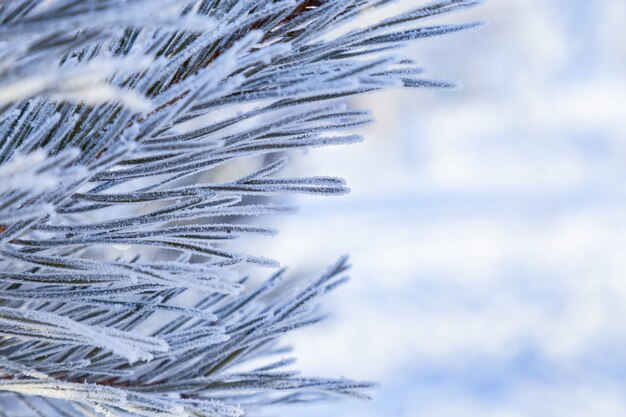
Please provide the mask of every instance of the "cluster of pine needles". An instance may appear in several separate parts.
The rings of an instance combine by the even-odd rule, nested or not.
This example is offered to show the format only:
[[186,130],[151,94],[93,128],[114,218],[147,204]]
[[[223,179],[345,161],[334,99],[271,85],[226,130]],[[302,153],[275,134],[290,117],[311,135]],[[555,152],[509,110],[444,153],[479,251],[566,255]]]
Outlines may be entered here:
[[[341,259],[320,276],[307,282],[290,279],[274,260],[229,249],[231,240],[255,234],[271,235],[277,232],[250,217],[292,211],[275,196],[293,193],[336,195],[348,192],[344,180],[329,176],[297,178],[280,176],[290,150],[360,141],[354,129],[371,122],[371,113],[346,106],[347,97],[398,87],[454,87],[452,83],[423,78],[422,69],[399,50],[410,41],[471,28],[473,24],[427,25],[424,19],[474,6],[478,0],[440,0],[360,27],[361,16],[378,13],[389,0],[2,0],[0,10],[0,416],[142,416],[146,417],[231,416],[258,412],[273,404],[317,401],[345,396],[366,397],[373,384],[351,380],[305,377],[290,369],[294,360],[280,341],[281,334],[323,320],[317,300],[346,280],[347,260]],[[241,266],[250,264],[273,268],[271,276],[261,284],[242,275]],[[215,174],[234,161],[244,161],[248,172],[227,180]]]

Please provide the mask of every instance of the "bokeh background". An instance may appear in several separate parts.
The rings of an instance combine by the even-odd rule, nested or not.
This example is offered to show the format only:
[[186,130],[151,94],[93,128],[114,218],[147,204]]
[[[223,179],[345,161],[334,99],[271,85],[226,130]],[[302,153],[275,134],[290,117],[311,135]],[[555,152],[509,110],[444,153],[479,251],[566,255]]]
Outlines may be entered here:
[[305,416],[546,417],[626,416],[626,0],[491,0],[478,9],[432,22],[488,19],[491,23],[482,29],[419,42],[405,51],[427,68],[429,77],[463,81],[462,91],[424,90],[399,91],[363,97],[352,105],[373,109],[379,123],[362,131],[367,141],[358,145],[310,151],[307,155],[293,155],[292,171],[300,175],[334,174],[348,179],[353,193],[341,198],[296,198],[300,213],[268,220],[281,230],[280,236],[262,242],[263,254],[302,271],[319,269],[345,253],[351,255],[353,281],[328,298],[325,309],[333,315],[328,322],[290,336],[305,373],[332,376],[347,376],[381,382],[372,402],[355,401],[282,410],[276,414]]

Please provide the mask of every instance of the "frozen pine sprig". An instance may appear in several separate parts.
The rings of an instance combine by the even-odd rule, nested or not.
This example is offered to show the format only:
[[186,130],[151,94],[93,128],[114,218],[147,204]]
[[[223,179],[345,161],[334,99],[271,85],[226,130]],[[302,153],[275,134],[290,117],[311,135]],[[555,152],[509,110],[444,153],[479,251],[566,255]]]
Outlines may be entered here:
[[[372,383],[302,376],[289,368],[293,361],[280,344],[282,334],[323,320],[317,301],[345,281],[346,259],[342,259],[320,277],[304,285],[280,269],[259,285],[239,272],[244,263],[276,268],[277,262],[258,253],[238,253],[228,242],[251,235],[274,235],[276,231],[250,220],[257,216],[284,214],[295,209],[272,199],[285,194],[341,195],[348,191],[344,180],[329,176],[297,178],[281,176],[289,150],[360,141],[354,129],[372,122],[371,113],[346,106],[347,97],[394,87],[453,87],[453,83],[423,78],[423,69],[402,55],[400,48],[410,41],[471,28],[477,24],[428,24],[424,19],[476,5],[478,0],[446,0],[429,3],[365,27],[358,24],[360,16],[379,11],[389,0],[98,0],[4,0],[0,8],[0,416],[237,416],[272,404],[314,401],[344,396],[365,398]],[[237,175],[223,175],[235,160],[244,162],[248,170]]]

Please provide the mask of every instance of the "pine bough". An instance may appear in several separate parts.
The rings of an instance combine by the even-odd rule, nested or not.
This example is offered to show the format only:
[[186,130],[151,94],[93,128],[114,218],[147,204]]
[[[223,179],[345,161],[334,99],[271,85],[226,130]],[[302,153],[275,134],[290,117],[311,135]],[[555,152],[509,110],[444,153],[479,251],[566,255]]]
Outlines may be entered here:
[[[292,363],[276,340],[286,332],[323,319],[316,300],[345,281],[346,259],[342,259],[319,278],[300,288],[280,270],[263,283],[243,290],[247,279],[238,275],[238,266],[247,263],[275,267],[273,260],[228,250],[223,243],[248,234],[271,234],[275,231],[244,220],[250,217],[291,211],[271,198],[283,193],[342,194],[348,190],[342,180],[334,177],[287,178],[276,175],[286,163],[285,150],[359,141],[350,130],[372,121],[369,112],[346,107],[346,97],[396,87],[452,87],[450,83],[421,78],[422,69],[396,52],[406,42],[470,28],[476,24],[423,26],[423,19],[476,5],[476,0],[443,0],[423,6],[364,28],[340,29],[391,1],[379,0],[6,0],[0,2],[0,393],[0,416],[237,416],[272,404],[314,401],[344,396],[366,397],[371,384],[344,379],[307,378],[285,368]],[[250,166],[261,164],[236,180],[218,181],[213,173],[230,162],[247,157]],[[122,247],[135,249],[132,258],[115,249]]]

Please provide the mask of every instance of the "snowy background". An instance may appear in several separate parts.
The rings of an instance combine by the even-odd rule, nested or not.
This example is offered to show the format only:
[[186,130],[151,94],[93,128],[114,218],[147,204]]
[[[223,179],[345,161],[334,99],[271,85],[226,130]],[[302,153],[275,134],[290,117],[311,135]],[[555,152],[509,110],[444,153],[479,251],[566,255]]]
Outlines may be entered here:
[[626,108],[626,0],[491,0],[484,6],[469,13],[446,17],[446,22],[488,18],[490,25],[480,30],[421,42],[407,51],[428,69],[431,77],[464,81],[463,91],[412,90],[365,97],[353,104],[374,109],[379,124],[364,130],[366,142],[355,146],[315,150],[297,159],[297,174],[332,174],[347,178],[353,192],[344,198],[299,198],[300,213],[272,220],[282,234],[263,243],[264,254],[301,270],[331,263],[341,254],[351,254],[353,281],[327,299],[327,309],[334,315],[327,323],[292,335],[300,367],[310,374],[342,375],[382,382],[373,402],[350,401],[339,404],[283,410],[284,415],[359,417],[381,416],[471,417],[626,416]]

